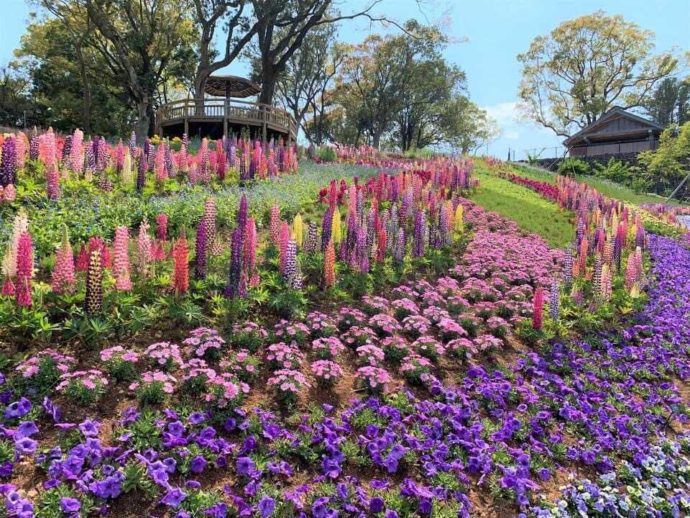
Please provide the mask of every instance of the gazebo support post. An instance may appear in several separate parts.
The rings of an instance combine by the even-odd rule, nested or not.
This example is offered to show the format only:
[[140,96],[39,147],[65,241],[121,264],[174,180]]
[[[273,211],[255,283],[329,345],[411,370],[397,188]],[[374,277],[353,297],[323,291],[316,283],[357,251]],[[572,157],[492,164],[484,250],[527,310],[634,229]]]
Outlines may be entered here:
[[189,138],[189,125],[188,118],[185,117],[184,120],[184,134],[186,134]]

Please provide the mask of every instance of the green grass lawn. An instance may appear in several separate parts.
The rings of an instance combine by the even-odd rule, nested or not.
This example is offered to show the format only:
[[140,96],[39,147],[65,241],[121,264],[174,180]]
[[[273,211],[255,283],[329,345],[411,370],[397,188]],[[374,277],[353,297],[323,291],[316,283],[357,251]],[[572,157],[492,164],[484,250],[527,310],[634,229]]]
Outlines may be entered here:
[[514,221],[525,231],[541,235],[552,247],[563,247],[572,241],[575,231],[571,218],[571,214],[561,209],[555,204],[546,200],[536,193],[524,187],[517,185],[486,172],[483,164],[476,162],[475,173],[480,182],[479,187],[469,198],[487,210],[496,212]]
[[[666,198],[655,194],[638,193],[627,187],[608,180],[592,176],[577,176],[576,179],[589,185],[606,196],[629,203],[638,205],[652,203],[665,203]],[[511,164],[511,168],[518,174],[522,176],[550,183],[555,183],[556,174],[542,169],[520,164]],[[681,204],[675,200],[671,200],[670,204]]]

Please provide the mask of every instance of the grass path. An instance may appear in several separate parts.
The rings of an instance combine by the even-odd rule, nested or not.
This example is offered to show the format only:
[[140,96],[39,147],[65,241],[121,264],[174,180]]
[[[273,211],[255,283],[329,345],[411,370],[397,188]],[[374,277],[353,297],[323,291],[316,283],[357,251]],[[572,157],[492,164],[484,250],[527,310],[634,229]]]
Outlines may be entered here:
[[538,234],[545,238],[550,245],[556,247],[563,247],[572,241],[575,231],[571,216],[568,212],[561,209],[555,204],[544,199],[538,194],[524,187],[512,183],[487,172],[485,165],[476,161],[474,173],[481,183],[476,191],[468,197],[487,210],[493,211],[513,220],[525,231]]

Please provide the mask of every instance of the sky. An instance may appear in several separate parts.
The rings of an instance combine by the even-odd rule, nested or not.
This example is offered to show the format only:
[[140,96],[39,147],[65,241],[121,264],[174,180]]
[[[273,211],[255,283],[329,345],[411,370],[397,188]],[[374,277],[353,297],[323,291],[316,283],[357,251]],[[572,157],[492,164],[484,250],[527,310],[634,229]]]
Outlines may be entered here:
[[[515,150],[517,158],[524,158],[527,150],[541,152],[545,158],[560,153],[561,139],[549,130],[521,118],[517,109],[517,92],[522,72],[516,56],[527,49],[534,37],[546,34],[563,21],[601,9],[610,14],[622,14],[626,19],[656,33],[656,50],[660,52],[675,48],[685,51],[690,50],[690,0],[431,0],[381,0],[372,11],[401,23],[413,17],[421,22],[440,24],[452,40],[445,52],[446,60],[461,67],[466,73],[470,98],[497,120],[501,129],[501,136],[482,151],[502,158],[507,157],[509,148]],[[0,0],[0,67],[10,61],[28,22],[30,10],[25,0]],[[361,42],[369,33],[389,30],[362,20],[344,22],[340,29],[340,39],[352,43]],[[334,0],[343,14],[360,10],[372,0]],[[242,75],[249,71],[245,63],[234,63],[227,72]]]

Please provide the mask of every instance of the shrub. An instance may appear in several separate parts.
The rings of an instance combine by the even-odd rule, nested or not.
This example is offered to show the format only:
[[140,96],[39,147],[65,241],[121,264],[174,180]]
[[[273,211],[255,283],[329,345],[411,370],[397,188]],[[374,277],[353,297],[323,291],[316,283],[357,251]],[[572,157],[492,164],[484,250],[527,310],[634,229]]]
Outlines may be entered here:
[[342,368],[336,363],[329,360],[317,360],[311,364],[311,370],[320,386],[329,387],[335,384],[343,374]]
[[139,356],[135,352],[124,349],[121,345],[102,350],[100,354],[100,358],[104,365],[106,371],[117,381],[129,381],[134,379],[137,375],[136,364],[139,360]]
[[337,155],[335,149],[328,147],[319,147],[317,154],[319,160],[325,162],[335,162],[337,159]]
[[56,389],[59,392],[63,393],[72,401],[80,405],[89,406],[97,402],[105,392],[108,382],[102,371],[94,369],[86,371],[78,371],[63,374],[60,378],[60,382]]
[[166,397],[174,392],[174,386],[176,379],[167,373],[160,371],[148,371],[142,374],[142,379],[129,385],[129,389],[134,392],[142,405],[154,405],[159,404],[165,401]]
[[557,173],[559,174],[568,176],[587,175],[591,174],[591,169],[589,165],[585,161],[576,158],[568,157],[559,164],[557,169]]

